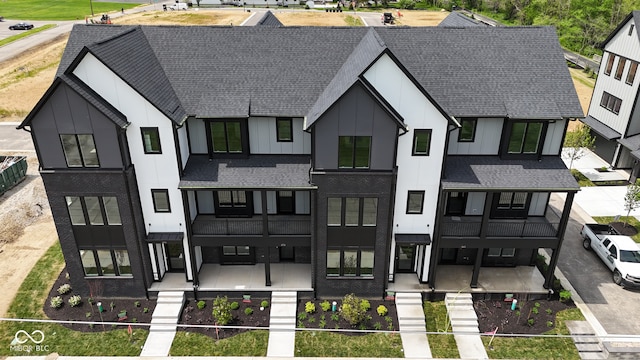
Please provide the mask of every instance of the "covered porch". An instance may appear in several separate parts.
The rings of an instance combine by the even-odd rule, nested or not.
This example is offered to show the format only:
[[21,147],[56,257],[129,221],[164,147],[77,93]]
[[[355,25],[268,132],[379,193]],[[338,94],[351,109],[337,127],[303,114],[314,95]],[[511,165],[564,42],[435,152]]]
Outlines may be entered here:
[[[287,263],[272,263],[270,267],[271,277],[271,286],[265,286],[265,264],[245,265],[235,265],[203,264],[198,273],[199,283],[198,291],[312,291],[311,264]],[[186,281],[183,273],[166,273],[161,281],[154,282],[148,290],[152,292],[163,291],[193,291],[193,283]]]

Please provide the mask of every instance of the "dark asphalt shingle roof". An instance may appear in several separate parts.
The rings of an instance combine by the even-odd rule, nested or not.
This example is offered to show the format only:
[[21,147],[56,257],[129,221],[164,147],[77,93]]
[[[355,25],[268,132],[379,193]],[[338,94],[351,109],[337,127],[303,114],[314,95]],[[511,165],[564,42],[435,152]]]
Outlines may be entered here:
[[209,159],[207,155],[190,155],[182,178],[179,184],[179,188],[246,188],[259,189],[290,188],[315,188],[309,181],[310,163],[311,159],[309,155],[253,155],[247,158],[223,159]]
[[584,118],[579,120],[588,126],[597,133],[609,140],[619,139],[621,136],[621,134],[589,115]]
[[257,25],[262,26],[283,26],[283,25],[271,11],[267,11],[263,16],[258,22]]
[[560,157],[554,156],[542,157],[541,161],[535,160],[503,160],[498,156],[447,156],[445,163],[446,173],[442,181],[442,189],[474,191],[474,189],[481,190],[517,190],[556,191],[579,190],[580,188]]
[[639,150],[640,148],[640,134],[639,134],[628,137],[619,139],[618,142],[625,147],[632,151]]
[[[473,116],[529,118],[583,117],[582,111],[559,45],[555,30],[550,27],[477,27],[455,28],[439,27],[411,28],[389,27],[364,28],[348,27],[272,27],[150,26],[140,27],[75,25],[60,65],[65,70],[84,46],[133,30],[137,35],[127,34],[99,45],[104,51],[104,63],[132,79],[126,79],[151,101],[177,98],[185,114],[201,117],[294,116],[307,116],[317,103],[327,101],[327,89],[343,89],[358,71],[368,64],[352,64],[353,61],[369,61],[371,55],[386,47],[446,112],[455,117]],[[147,71],[161,77],[165,75],[169,85],[152,87],[131,70],[123,68],[125,61],[107,52],[126,45],[122,39],[131,37],[137,43],[144,37],[149,47],[137,49],[134,56],[127,57],[132,68],[142,68],[134,62],[145,61],[152,52],[163,71]],[[172,105],[155,104],[166,111],[172,106]]]
[[437,25],[440,27],[460,27],[481,26],[487,26],[479,21],[471,18],[463,14],[454,11],[450,14]]

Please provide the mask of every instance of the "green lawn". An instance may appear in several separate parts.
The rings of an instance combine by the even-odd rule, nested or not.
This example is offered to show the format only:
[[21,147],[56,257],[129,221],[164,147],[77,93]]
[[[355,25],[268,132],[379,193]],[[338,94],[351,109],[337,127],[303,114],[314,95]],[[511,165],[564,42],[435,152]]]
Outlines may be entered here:
[[[487,347],[492,337],[486,336],[481,339],[486,347],[489,358],[494,359],[547,359],[578,360],[580,357],[574,344],[570,337],[555,338],[547,337],[495,337],[491,343],[491,347]],[[564,335],[568,335],[569,333],[564,321],[569,320],[585,320],[579,309],[570,309],[558,312],[556,319],[556,327],[545,334],[549,335],[553,334]]]
[[169,355],[172,356],[238,356],[265,357],[267,353],[267,348],[269,332],[265,330],[256,330],[240,334],[227,339],[219,340],[212,339],[211,337],[201,334],[182,331],[178,331],[172,345]]
[[[632,216],[626,217],[628,216],[622,216],[616,221],[623,222],[628,222],[626,223],[633,226],[637,229],[640,230],[640,221]],[[592,217],[596,222],[600,224],[608,224],[614,221],[614,217]],[[637,243],[640,243],[640,232],[637,234],[630,237]]]
[[109,2],[103,2],[87,0],[58,0],[54,1],[44,0],[2,0],[0,3],[0,15],[8,19],[31,20],[72,20],[83,19],[87,16],[92,16],[91,8],[93,8],[93,14],[97,15],[114,11],[118,11],[122,9],[129,9],[137,6],[141,4]]
[[358,336],[352,336],[344,335],[327,331],[297,331],[295,339],[295,357],[365,357],[388,358],[399,358],[404,357],[402,350],[403,349],[401,339],[399,333],[376,333]]
[[595,186],[595,184],[589,180],[586,176],[576,169],[571,169],[570,171],[578,183],[580,187],[588,187]]
[[[446,306],[443,301],[435,302],[430,302],[426,301],[423,305],[423,309],[425,314],[426,328],[427,332],[452,332],[447,314]],[[431,351],[434,358],[459,358],[459,354],[454,336],[451,334],[427,334],[428,340]]]
[[[0,321],[0,339],[13,339],[18,331],[23,330],[29,334],[39,329],[44,335],[44,341],[39,345],[44,348],[44,352],[38,352],[33,347],[30,354],[9,346],[0,346],[0,356],[33,355],[45,355],[54,352],[64,356],[138,356],[147,337],[148,331],[134,326],[130,336],[125,328],[105,332],[89,333],[73,331],[59,325],[50,323]],[[7,313],[7,318],[32,319],[46,319],[43,309],[50,289],[64,266],[64,262],[59,243],[55,243],[35,265],[20,287]],[[3,342],[8,345],[11,340]]]

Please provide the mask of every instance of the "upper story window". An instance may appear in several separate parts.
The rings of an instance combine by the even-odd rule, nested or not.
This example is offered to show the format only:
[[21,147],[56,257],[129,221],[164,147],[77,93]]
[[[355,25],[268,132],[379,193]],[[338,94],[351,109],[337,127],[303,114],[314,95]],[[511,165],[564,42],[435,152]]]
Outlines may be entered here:
[[432,129],[415,129],[414,134],[412,152],[412,156],[428,156],[430,151],[430,145]]
[[240,120],[228,120],[226,121],[215,121],[210,123],[210,131],[213,153],[220,154],[238,154],[243,153],[242,136],[242,128]]
[[218,206],[221,207],[245,208],[247,205],[247,196],[245,191],[234,191],[225,190],[217,192]]
[[122,224],[116,197],[108,196],[99,197],[95,196],[87,196],[83,197],[75,196],[66,196],[65,198],[72,225],[106,225],[120,225]]
[[608,59],[604,72],[605,75],[610,75],[610,74],[612,70],[615,59],[615,55],[611,53],[608,54]]
[[637,71],[638,63],[634,61],[631,61],[630,67],[626,78],[626,84],[630,85],[634,85],[633,84],[635,77]]
[[603,95],[600,104],[600,106],[605,108],[615,114],[619,114],[619,112],[621,105],[622,100],[606,92],[603,92]]
[[477,123],[477,118],[461,118],[461,127],[458,134],[458,142],[473,142],[475,138],[475,135]]
[[626,62],[626,59],[624,58],[620,58],[616,71],[614,78],[619,81],[622,77],[622,76]]
[[292,127],[292,118],[276,118],[276,122],[277,142],[293,142]]
[[354,198],[328,198],[327,213],[327,225],[330,226],[377,226],[377,198]]
[[60,136],[66,161],[68,167],[99,167],[99,162],[93,136],[92,134],[61,134]]
[[154,211],[157,213],[171,212],[170,205],[168,190],[166,189],[151,189]]
[[159,131],[157,127],[142,127],[141,130],[144,152],[146,154],[162,154],[159,135]]
[[542,122],[514,122],[512,125],[510,135],[508,140],[507,153],[510,154],[537,154],[541,147],[542,132],[544,127]]
[[408,191],[407,204],[406,214],[422,214],[423,212],[424,197],[425,193],[424,191]]
[[633,32],[634,28],[634,24],[631,24],[628,32],[628,36],[631,36]]
[[371,136],[339,136],[338,163],[338,167],[342,168],[368,169],[370,165]]

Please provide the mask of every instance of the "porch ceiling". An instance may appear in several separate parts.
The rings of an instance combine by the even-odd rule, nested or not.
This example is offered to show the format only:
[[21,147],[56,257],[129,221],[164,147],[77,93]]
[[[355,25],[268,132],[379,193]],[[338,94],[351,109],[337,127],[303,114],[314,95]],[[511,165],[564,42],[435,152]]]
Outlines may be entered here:
[[224,188],[247,189],[273,189],[280,188],[303,189],[312,189],[316,187],[309,183],[310,155],[252,155],[246,158],[209,159],[207,155],[192,155],[189,159],[182,178],[179,184],[179,188],[184,189]]
[[497,156],[447,156],[446,161],[446,174],[442,181],[442,185],[444,190],[475,191],[491,190],[502,191],[559,191],[563,192],[580,190],[579,186],[564,164],[560,157],[552,156],[546,156],[539,160],[504,160]]

